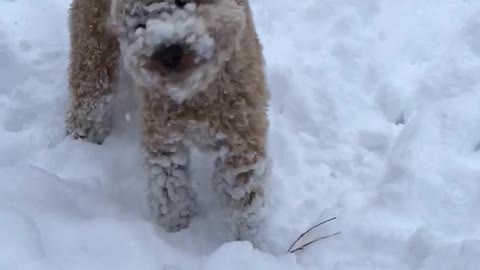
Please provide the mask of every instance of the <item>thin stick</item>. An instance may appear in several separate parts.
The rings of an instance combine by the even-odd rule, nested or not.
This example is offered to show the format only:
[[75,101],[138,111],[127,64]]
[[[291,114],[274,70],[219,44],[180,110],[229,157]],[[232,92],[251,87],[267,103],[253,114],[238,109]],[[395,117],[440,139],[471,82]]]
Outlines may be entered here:
[[326,239],[340,234],[340,232],[339,232],[332,234],[322,237],[316,239],[311,241],[304,245],[290,252],[290,253],[294,253],[299,250],[304,250],[304,248],[320,240]]
[[314,226],[309,229],[305,232],[300,235],[296,240],[296,241],[292,243],[292,244],[289,248],[287,252],[290,252],[294,245],[304,236],[309,232],[318,227],[324,224],[334,220],[337,218],[335,217],[333,217]]

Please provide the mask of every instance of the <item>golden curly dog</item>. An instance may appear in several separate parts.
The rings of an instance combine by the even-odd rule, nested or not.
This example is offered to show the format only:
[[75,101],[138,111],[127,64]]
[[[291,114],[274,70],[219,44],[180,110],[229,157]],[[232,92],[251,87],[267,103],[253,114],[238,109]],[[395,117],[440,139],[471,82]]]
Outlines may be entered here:
[[112,129],[111,101],[115,91],[120,68],[124,68],[133,80],[141,101],[142,144],[148,178],[147,198],[156,222],[167,231],[172,232],[187,228],[197,211],[196,196],[192,188],[192,176],[189,171],[189,150],[194,146],[204,151],[214,151],[218,153],[213,176],[213,185],[229,214],[236,239],[252,241],[259,227],[265,202],[265,191],[269,181],[270,163],[266,149],[268,125],[267,113],[269,96],[265,78],[262,50],[255,28],[248,0],[73,0],[70,15],[71,49],[69,71],[69,85],[72,100],[66,121],[68,135],[101,145]]

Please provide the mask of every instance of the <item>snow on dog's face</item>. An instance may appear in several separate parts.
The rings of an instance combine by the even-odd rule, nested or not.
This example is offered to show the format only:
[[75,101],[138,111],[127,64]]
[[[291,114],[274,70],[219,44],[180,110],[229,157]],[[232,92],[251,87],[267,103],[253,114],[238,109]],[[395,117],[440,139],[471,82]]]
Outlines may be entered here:
[[117,33],[120,43],[123,61],[128,71],[138,84],[150,90],[164,91],[174,99],[178,101],[182,101],[205,89],[215,76],[237,45],[242,32],[245,26],[245,15],[241,6],[233,0],[112,0],[111,24]]

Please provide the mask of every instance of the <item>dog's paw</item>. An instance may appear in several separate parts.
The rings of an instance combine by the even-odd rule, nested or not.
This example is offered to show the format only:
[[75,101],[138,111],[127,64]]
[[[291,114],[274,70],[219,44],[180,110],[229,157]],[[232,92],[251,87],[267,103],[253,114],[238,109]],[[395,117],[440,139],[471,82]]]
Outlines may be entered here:
[[152,216],[156,225],[164,230],[169,233],[173,233],[181,231],[189,228],[191,222],[196,213],[191,207],[183,209],[176,209],[174,203],[170,203],[169,206],[173,209],[168,209],[166,213],[164,212],[160,212],[158,208],[161,205],[152,205],[152,202],[150,202]]
[[67,113],[66,122],[66,135],[74,138],[83,140],[100,145],[104,142],[106,138],[111,132],[113,119],[110,111],[105,105],[100,109],[96,106],[82,106],[79,108],[73,108]]
[[[156,224],[168,232],[177,232],[188,228],[193,218],[197,213],[197,208],[195,195],[189,182],[185,179],[174,177],[185,174],[183,172],[174,169],[175,164],[166,168],[157,168],[151,171],[154,175],[159,171],[161,175],[157,176],[153,175],[149,177],[149,182],[147,194],[148,202],[150,206],[151,214]],[[170,171],[171,176],[166,173]]]

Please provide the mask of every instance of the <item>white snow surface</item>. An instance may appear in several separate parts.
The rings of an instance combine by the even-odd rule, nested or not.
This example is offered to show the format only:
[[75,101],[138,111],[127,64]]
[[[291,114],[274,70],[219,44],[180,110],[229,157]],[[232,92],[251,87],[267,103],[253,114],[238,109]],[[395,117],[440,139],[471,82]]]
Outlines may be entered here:
[[[0,0],[0,270],[107,269],[222,270],[269,269],[284,270],[307,269],[364,269],[479,270],[480,263],[480,1],[472,0],[250,0],[265,52],[269,84],[272,92],[270,147],[274,164],[273,182],[264,237],[272,244],[270,252],[256,250],[247,242],[229,242],[214,211],[204,211],[188,230],[171,234],[155,229],[148,218],[136,129],[127,122],[118,121],[113,134],[100,146],[65,138],[63,118],[68,104],[66,70],[68,61],[67,0]],[[313,237],[341,231],[340,235],[319,242],[293,255],[285,252],[298,235],[316,223],[331,217],[339,218],[315,230]],[[209,174],[199,158],[196,176],[207,182]],[[205,195],[205,210],[214,198]]]

